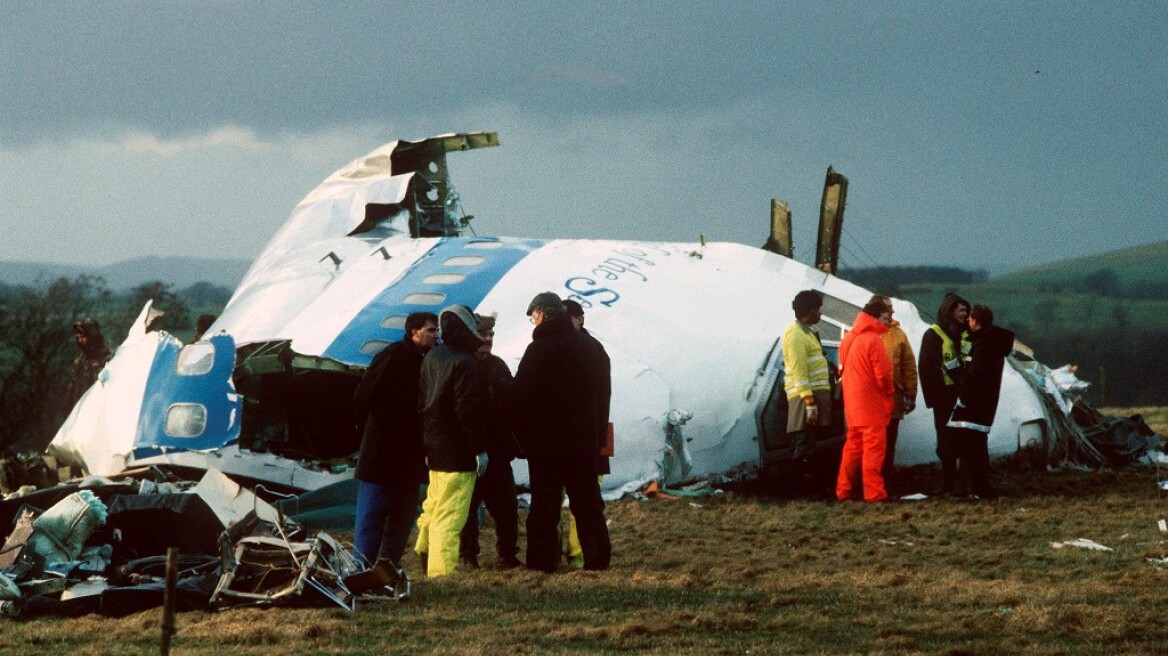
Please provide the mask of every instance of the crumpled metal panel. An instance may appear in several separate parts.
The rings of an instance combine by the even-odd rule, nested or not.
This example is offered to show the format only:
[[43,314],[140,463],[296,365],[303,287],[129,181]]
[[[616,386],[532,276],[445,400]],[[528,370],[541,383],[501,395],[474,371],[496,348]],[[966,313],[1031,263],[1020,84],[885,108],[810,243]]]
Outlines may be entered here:
[[248,605],[317,605],[333,603],[353,612],[356,596],[345,586],[343,579],[360,569],[355,560],[335,539],[325,533],[319,533],[305,542],[291,542],[283,536],[251,536],[240,539],[230,555],[224,557],[223,573],[211,599],[212,606],[218,608]]

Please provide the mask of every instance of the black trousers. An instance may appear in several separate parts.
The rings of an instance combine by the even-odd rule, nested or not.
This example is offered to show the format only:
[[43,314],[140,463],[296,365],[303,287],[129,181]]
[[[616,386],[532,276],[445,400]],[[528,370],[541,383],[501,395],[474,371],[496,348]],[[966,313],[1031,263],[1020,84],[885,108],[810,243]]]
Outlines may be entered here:
[[882,475],[886,483],[893,477],[895,469],[895,450],[898,437],[900,419],[892,418],[886,430],[886,448],[884,462],[882,468]]
[[532,500],[527,522],[527,567],[551,573],[557,569],[560,559],[559,523],[563,491],[568,494],[571,512],[576,517],[577,530],[584,557],[584,569],[593,570],[608,569],[611,559],[611,547],[597,475],[596,458],[529,458],[529,470]]
[[477,558],[480,550],[478,512],[479,504],[483,502],[495,523],[496,535],[496,549],[500,562],[515,562],[518,550],[518,507],[515,484],[510,460],[491,458],[486,471],[476,482],[466,523],[460,534],[459,556],[465,558]]
[[996,493],[990,481],[990,469],[988,451],[988,434],[974,430],[958,428],[948,428],[960,461],[961,471],[969,477],[971,493],[983,498],[993,498]]
[[954,489],[957,471],[957,464],[959,454],[951,432],[947,425],[952,414],[955,402],[953,404],[937,405],[932,408],[934,416],[934,423],[937,436],[937,445],[936,452],[941,464],[942,490],[949,493]]

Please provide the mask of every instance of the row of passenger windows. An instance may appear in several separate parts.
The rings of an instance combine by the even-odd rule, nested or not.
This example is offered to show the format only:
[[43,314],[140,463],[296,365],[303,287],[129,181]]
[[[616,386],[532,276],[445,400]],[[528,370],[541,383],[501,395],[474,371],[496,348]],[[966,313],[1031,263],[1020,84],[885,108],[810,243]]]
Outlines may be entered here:
[[[445,303],[447,295],[440,292],[415,292],[407,295],[401,300],[402,304],[412,306],[429,306],[438,309]],[[456,285],[466,280],[466,274],[455,272],[441,272],[428,275],[421,282],[427,285]],[[447,267],[475,267],[481,265],[485,260],[484,256],[472,255],[455,255],[446,259],[442,264]],[[362,344],[360,351],[366,355],[375,355],[386,347],[391,342],[381,339],[373,339]],[[403,314],[389,315],[379,323],[382,328],[402,330],[407,316]],[[504,246],[503,242],[493,241],[465,243],[465,249],[496,250]]]

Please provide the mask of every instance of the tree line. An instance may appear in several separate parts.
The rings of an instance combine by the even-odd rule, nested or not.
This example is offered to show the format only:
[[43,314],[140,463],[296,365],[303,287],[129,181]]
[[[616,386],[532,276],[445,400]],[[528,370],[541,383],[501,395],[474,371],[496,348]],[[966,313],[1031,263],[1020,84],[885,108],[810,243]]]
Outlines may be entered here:
[[928,265],[919,266],[880,266],[867,268],[841,269],[838,276],[860,286],[894,296],[902,296],[902,285],[931,284],[964,285],[989,281],[989,273],[983,269],[973,270],[950,266]]
[[0,284],[0,449],[38,450],[46,446],[69,413],[77,399],[70,389],[74,361],[80,352],[75,342],[73,323],[92,317],[99,322],[108,347],[113,351],[126,336],[129,327],[148,300],[153,300],[155,308],[165,313],[152,324],[153,329],[164,330],[184,339],[192,335],[197,311],[222,309],[230,295],[230,290],[207,283],[197,283],[179,291],[159,280],[118,292],[111,290],[102,277],[84,274],[72,278],[62,277],[27,285]]

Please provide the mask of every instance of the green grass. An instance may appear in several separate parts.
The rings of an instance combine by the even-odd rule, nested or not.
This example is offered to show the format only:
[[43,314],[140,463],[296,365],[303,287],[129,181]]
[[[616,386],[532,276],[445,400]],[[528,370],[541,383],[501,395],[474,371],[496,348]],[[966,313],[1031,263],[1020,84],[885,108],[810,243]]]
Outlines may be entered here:
[[[788,499],[734,492],[719,497],[666,501],[621,500],[607,506],[614,543],[614,567],[608,572],[562,572],[552,575],[494,569],[490,529],[484,531],[484,569],[432,581],[418,580],[410,602],[363,603],[353,615],[339,609],[236,609],[214,614],[180,613],[172,654],[219,656],[226,654],[886,654],[1164,654],[1168,640],[1164,589],[1168,574],[1147,560],[1168,557],[1168,536],[1159,533],[1155,521],[1168,516],[1168,504],[1155,483],[1167,474],[1148,467],[1093,471],[1029,471],[998,464],[994,477],[1004,496],[993,502],[934,500],[869,505]],[[161,611],[153,610],[126,618],[0,620],[0,654],[157,654]],[[917,467],[903,474],[904,489],[930,489],[937,481],[935,468]],[[1082,537],[1112,547],[1108,553],[1051,545]],[[1168,408],[1140,408],[1163,431]],[[410,556],[406,568],[417,573],[419,564]]]

